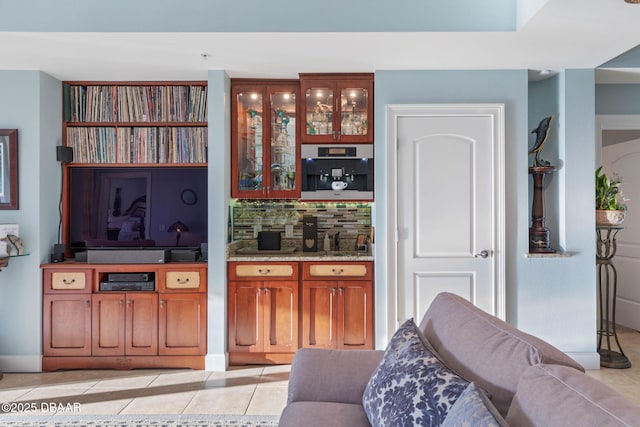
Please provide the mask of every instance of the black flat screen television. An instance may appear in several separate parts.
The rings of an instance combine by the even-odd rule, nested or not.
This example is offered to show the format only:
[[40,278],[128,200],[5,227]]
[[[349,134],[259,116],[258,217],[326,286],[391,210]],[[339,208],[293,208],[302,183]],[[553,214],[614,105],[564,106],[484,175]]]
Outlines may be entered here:
[[198,247],[207,241],[207,215],[208,211],[207,196],[207,167],[103,167],[74,167],[69,170],[69,226],[69,246],[73,252],[90,248]]

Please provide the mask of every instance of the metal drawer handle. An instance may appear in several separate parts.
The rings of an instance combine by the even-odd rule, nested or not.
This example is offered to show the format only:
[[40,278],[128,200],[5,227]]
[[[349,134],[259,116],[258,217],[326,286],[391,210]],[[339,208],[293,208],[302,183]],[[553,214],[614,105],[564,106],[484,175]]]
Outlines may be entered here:
[[343,273],[344,271],[344,269],[337,269],[333,268],[332,271],[332,273],[338,275]]
[[258,272],[261,274],[266,275],[264,274],[268,274],[272,271],[269,269],[258,269]]
[[183,278],[177,278],[176,280],[178,284],[185,284],[189,282],[189,278],[181,279]]
[[75,279],[69,279],[63,278],[63,280],[62,280],[64,284],[69,285],[75,283]]

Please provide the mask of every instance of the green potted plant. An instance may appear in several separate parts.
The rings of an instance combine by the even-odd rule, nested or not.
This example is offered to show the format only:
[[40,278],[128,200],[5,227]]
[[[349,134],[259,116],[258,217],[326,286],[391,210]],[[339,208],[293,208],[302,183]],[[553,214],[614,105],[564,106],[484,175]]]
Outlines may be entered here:
[[626,206],[624,203],[625,199],[620,189],[622,183],[618,178],[614,179],[610,179],[606,174],[602,172],[602,165],[595,171],[595,183],[596,225],[603,226],[615,226],[620,224],[624,221],[626,214]]

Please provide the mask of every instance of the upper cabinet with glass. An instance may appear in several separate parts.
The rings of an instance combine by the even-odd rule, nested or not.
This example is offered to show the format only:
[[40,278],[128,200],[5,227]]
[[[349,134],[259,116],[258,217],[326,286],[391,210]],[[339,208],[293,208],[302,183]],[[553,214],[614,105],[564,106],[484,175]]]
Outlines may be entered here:
[[301,93],[303,97],[302,106],[302,115],[307,125],[302,129],[302,143],[373,143],[373,74],[369,73],[327,74],[300,74]]
[[297,119],[298,115],[299,85],[297,81],[262,81],[246,79],[233,79],[232,84],[232,183],[231,196],[235,198],[298,198],[300,194],[299,177],[297,173],[299,166],[299,152]]

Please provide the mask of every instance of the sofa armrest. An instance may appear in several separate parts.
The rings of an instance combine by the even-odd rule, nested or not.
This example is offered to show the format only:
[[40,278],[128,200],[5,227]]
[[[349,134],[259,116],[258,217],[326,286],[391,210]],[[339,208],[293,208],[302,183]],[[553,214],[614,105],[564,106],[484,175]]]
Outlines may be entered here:
[[303,401],[319,401],[361,404],[364,390],[370,378],[383,356],[384,351],[368,350],[333,350],[304,348],[297,351],[292,364],[289,382],[288,395],[288,402]]

